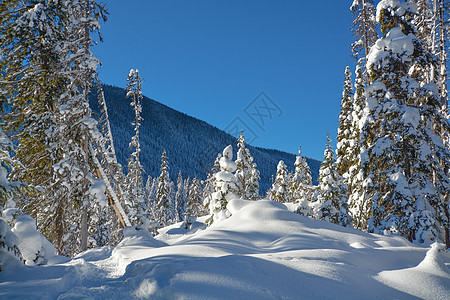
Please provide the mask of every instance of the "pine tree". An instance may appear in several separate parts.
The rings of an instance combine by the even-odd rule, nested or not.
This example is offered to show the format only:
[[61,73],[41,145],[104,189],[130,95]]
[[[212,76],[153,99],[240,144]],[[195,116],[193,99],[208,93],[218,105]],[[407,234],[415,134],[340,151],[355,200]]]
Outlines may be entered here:
[[69,81],[68,89],[61,95],[59,109],[56,114],[59,127],[58,146],[64,156],[56,165],[58,170],[55,177],[59,179],[58,185],[63,189],[69,187],[65,194],[74,201],[73,206],[74,210],[67,213],[75,213],[70,219],[72,221],[79,217],[79,228],[72,225],[65,238],[68,243],[65,247],[65,251],[73,254],[91,247],[97,246],[93,237],[93,233],[98,236],[103,235],[97,226],[97,222],[106,206],[107,201],[103,193],[95,193],[92,187],[96,182],[93,175],[91,143],[98,143],[99,134],[97,127],[97,123],[91,116],[88,97],[93,81],[97,78],[96,69],[100,61],[91,54],[90,47],[95,43],[89,32],[99,29],[99,20],[104,14],[104,8],[93,1],[68,1],[70,21],[68,28],[68,40],[63,45],[63,66],[62,70]]
[[184,220],[184,214],[185,216],[187,197],[186,192],[184,186],[184,182],[181,173],[181,171],[179,171],[177,182],[177,191],[175,197],[175,209],[176,215],[175,222],[177,223]]
[[301,147],[299,147],[298,155],[296,157],[295,164],[294,162],[295,167],[295,171],[292,177],[291,190],[292,198],[295,200],[304,199],[307,201],[313,201],[313,195],[314,193],[312,185],[312,179],[310,169],[307,163],[305,158],[302,154]]
[[232,146],[230,145],[223,150],[222,156],[219,161],[220,170],[214,174],[215,182],[215,190],[210,197],[209,207],[211,216],[207,221],[208,224],[212,224],[213,222],[227,218],[231,216],[231,214],[226,207],[229,201],[239,197],[235,194],[238,189],[238,183],[237,179],[233,173],[237,168],[236,163],[232,159],[233,157]]
[[352,162],[350,150],[353,142],[352,137],[352,129],[353,121],[352,117],[353,105],[353,91],[351,75],[348,65],[345,70],[345,77],[341,103],[341,110],[339,116],[339,124],[337,138],[337,165],[339,174],[345,178],[349,178],[349,169]]
[[0,88],[2,96],[0,98],[8,102],[9,110],[4,123],[7,133],[15,132],[13,139],[18,146],[16,156],[23,164],[23,168],[16,169],[11,175],[14,179],[43,187],[45,192],[38,196],[24,199],[22,204],[27,211],[37,218],[39,227],[57,246],[60,253],[72,255],[88,247],[88,234],[94,231],[96,212],[103,203],[103,199],[98,199],[91,193],[92,177],[90,163],[91,156],[89,144],[98,137],[95,121],[91,118],[87,98],[98,62],[89,49],[93,42],[89,32],[98,32],[100,18],[105,20],[106,10],[94,1],[10,1],[2,7],[0,18],[0,51],[2,55]]
[[185,220],[184,218],[185,224],[185,229],[189,228],[194,221],[196,217],[201,216],[203,212],[203,203],[201,182],[195,177],[194,178],[189,186],[189,187],[186,205]]
[[411,69],[416,64],[433,64],[432,56],[427,52],[422,42],[414,36],[414,29],[411,21],[414,13],[412,4],[393,1],[381,1],[377,8],[377,17],[385,36],[377,41],[370,51],[367,64],[372,84],[366,90],[367,97],[365,110],[360,122],[360,127],[362,131],[361,158],[362,169],[359,176],[362,178],[363,210],[357,213],[360,217],[359,226],[371,232],[399,234],[420,244],[429,244],[438,238],[438,221],[443,228],[448,224],[444,214],[438,212],[440,208],[449,207],[444,201],[450,182],[444,166],[449,160],[449,150],[443,146],[442,138],[435,130],[437,124],[446,131],[449,127],[448,122],[439,111],[439,102],[434,84],[419,86]]
[[[127,225],[124,219],[127,217],[123,209],[124,199],[123,185],[125,180],[121,164],[118,163],[110,124],[108,110],[102,86],[97,78],[97,95],[99,107],[101,108],[101,113],[98,121],[98,125],[101,133],[97,143],[92,144],[94,155],[93,159],[96,166],[96,173],[98,177],[104,179],[107,186],[108,206],[101,214],[98,226],[103,228],[107,237],[104,241],[105,245],[116,245],[122,240],[123,236],[122,229]],[[120,205],[124,214],[121,213]],[[101,242],[97,245],[103,245]]]
[[18,180],[43,187],[46,191],[38,197],[24,199],[25,209],[38,219],[39,229],[55,242],[60,252],[71,255],[87,248],[89,231],[95,220],[90,218],[104,201],[97,199],[90,193],[91,177],[89,145],[91,139],[96,138],[95,129],[95,121],[91,119],[87,98],[98,61],[92,55],[89,49],[92,43],[90,32],[99,30],[98,22],[105,14],[103,7],[92,1],[41,2],[30,1],[11,1],[1,15],[0,28],[1,33],[0,46],[2,54],[2,74],[1,83],[2,99],[7,99],[11,113],[6,116],[6,132],[15,132],[13,139],[18,145],[16,157],[25,167],[16,170],[10,175]]
[[146,193],[145,194],[146,204],[145,219],[150,221],[147,229],[155,236],[158,234],[157,230],[159,226],[157,219],[157,196],[158,182],[158,178],[152,178],[149,175],[148,177],[145,189]]
[[155,218],[161,228],[169,225],[173,223],[175,218],[175,214],[173,204],[171,197],[171,192],[169,171],[168,160],[165,149],[161,158],[162,164],[161,162],[160,176],[158,177],[157,184],[156,199]]
[[328,133],[327,136],[327,144],[324,153],[324,158],[319,171],[319,187],[318,204],[316,207],[316,215],[318,219],[324,220],[329,222],[346,226],[350,223],[350,218],[348,214],[346,190],[343,178],[338,172],[335,155],[331,145],[331,140]]
[[283,160],[280,160],[277,166],[277,171],[274,183],[273,183],[271,188],[268,192],[268,197],[270,200],[279,202],[283,203],[291,201],[289,190],[289,177],[287,167]]
[[352,123],[351,139],[352,143],[349,152],[349,159],[352,163],[349,169],[349,177],[347,180],[347,185],[349,198],[348,200],[350,212],[354,221],[354,227],[361,228],[360,224],[362,224],[365,217],[360,214],[369,209],[364,205],[368,204],[363,200],[364,198],[361,179],[358,175],[361,170],[360,156],[361,148],[361,143],[359,122],[362,118],[365,102],[365,80],[361,66],[357,65],[355,72],[356,76],[355,81],[355,90],[353,102]]
[[[373,4],[374,0],[354,0],[350,8],[353,13],[354,18],[353,25],[352,29],[356,40],[352,45],[352,51],[354,56],[359,64],[363,65],[366,58],[372,45],[377,41],[378,37],[378,33],[376,29],[375,8]],[[368,78],[366,78],[366,82],[368,83]]]
[[142,93],[142,79],[139,74],[139,70],[131,69],[127,79],[128,83],[126,90],[127,92],[127,97],[132,99],[130,105],[134,108],[135,114],[135,121],[132,123],[135,127],[135,134],[130,143],[130,148],[134,148],[134,151],[128,161],[128,173],[125,179],[126,187],[125,193],[126,197],[126,201],[133,226],[141,227],[145,223],[144,218],[144,212],[146,211],[144,197],[143,172],[143,168],[140,161],[140,150],[139,131],[142,119],[141,115],[142,109],[141,99],[143,98]]
[[450,2],[447,0],[412,0],[410,1],[417,4],[417,14],[414,15],[412,21],[416,30],[416,36],[423,44],[423,46],[427,51],[436,56],[438,63],[427,65],[417,65],[414,71],[416,74],[416,80],[420,81],[424,84],[429,83],[436,83],[440,90],[442,105],[447,107],[447,50],[449,38],[448,23],[450,16],[449,10]]
[[[11,178],[31,185],[48,187],[51,183],[54,175],[52,166],[59,158],[55,152],[54,142],[58,128],[55,116],[57,109],[57,102],[64,90],[66,80],[63,75],[60,67],[61,45],[65,35],[63,26],[68,23],[58,25],[56,19],[66,20],[66,8],[55,4],[33,3],[29,1],[9,1],[1,4],[2,8],[0,15],[0,52],[2,56],[0,64],[0,89],[2,104],[2,111],[7,113],[4,117],[3,127],[8,134],[14,133],[11,137],[17,145],[15,158],[21,162],[24,167],[15,169],[11,174]],[[30,199],[28,211],[35,216],[39,213],[43,213],[43,207],[40,202],[42,198],[37,196]],[[3,110],[5,102],[9,106],[10,112]],[[55,233],[54,227],[47,230],[53,232],[49,236]],[[58,237],[62,243],[62,233]],[[53,235],[52,240],[57,240]],[[51,218],[56,221],[60,219]]]
[[246,143],[242,130],[238,140],[238,148],[236,164],[237,164],[236,177],[239,183],[238,187],[237,195],[242,198],[250,200],[259,200],[259,172],[255,163],[253,163],[253,159],[248,148],[246,148]]
[[204,189],[203,190],[203,197],[204,201],[203,205],[205,209],[209,211],[209,206],[211,202],[212,198],[212,195],[215,191],[216,181],[215,174],[219,172],[220,170],[220,160],[222,156],[221,152],[217,156],[209,173],[208,173]]

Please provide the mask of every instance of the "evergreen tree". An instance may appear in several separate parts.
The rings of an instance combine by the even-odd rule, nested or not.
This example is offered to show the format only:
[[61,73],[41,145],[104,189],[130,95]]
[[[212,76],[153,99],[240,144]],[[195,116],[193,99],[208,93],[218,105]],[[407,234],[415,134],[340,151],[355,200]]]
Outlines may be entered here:
[[[63,22],[59,27],[56,20],[60,18],[66,20],[67,8],[55,4],[33,3],[29,1],[9,1],[2,4],[2,10],[0,14],[0,50],[1,56],[0,88],[3,110],[6,101],[10,109],[10,113],[4,116],[5,121],[2,125],[8,134],[14,133],[12,137],[17,145],[15,158],[21,161],[24,167],[16,169],[11,175],[12,179],[38,186],[50,186],[53,176],[53,170],[52,165],[59,159],[55,154],[53,143],[58,128],[55,116],[57,109],[57,101],[65,89],[65,79],[59,65],[61,54],[61,44],[65,36]],[[38,196],[31,200],[35,211],[29,209],[34,216],[43,210]]]
[[348,65],[345,70],[345,77],[341,103],[341,110],[339,116],[339,124],[337,138],[337,166],[339,174],[345,178],[349,177],[348,173],[352,162],[351,157],[351,152],[350,152],[353,141],[352,139],[353,123],[352,115],[353,107],[353,91],[351,75]]
[[189,187],[188,195],[186,205],[185,220],[184,218],[185,224],[185,229],[189,228],[194,221],[196,217],[201,216],[203,211],[203,207],[202,189],[200,181],[194,177]]
[[[354,18],[352,30],[356,40],[351,46],[354,57],[356,58],[359,64],[364,64],[363,60],[364,61],[369,53],[369,51],[373,44],[377,41],[378,37],[378,33],[376,29],[375,8],[373,4],[374,0],[354,0],[350,8],[353,13]],[[368,82],[367,77],[365,82]]]
[[361,179],[358,175],[361,170],[360,155],[361,149],[361,143],[359,122],[362,118],[365,102],[365,80],[361,66],[357,65],[355,72],[356,76],[355,81],[355,90],[353,102],[351,144],[349,151],[349,161],[352,162],[349,169],[349,176],[346,181],[347,185],[349,198],[348,200],[350,212],[353,218],[355,228],[361,228],[360,224],[362,224],[365,217],[361,215],[361,212],[367,211],[366,202],[361,200],[364,199]]
[[268,198],[273,201],[281,202],[282,203],[291,201],[289,190],[289,177],[287,167],[282,159],[277,166],[277,171],[274,183],[273,183],[271,188],[268,192]]
[[291,193],[294,200],[304,199],[307,201],[312,201],[314,195],[312,184],[312,179],[310,169],[308,165],[304,156],[302,156],[301,147],[299,147],[298,155],[296,157],[295,164],[294,162],[295,167],[295,171],[292,177],[292,183],[291,187],[292,193]]
[[412,72],[415,72],[415,79],[424,84],[429,83],[435,83],[438,85],[443,106],[447,107],[447,50],[449,38],[448,23],[450,16],[449,10],[450,2],[447,0],[412,0],[410,1],[417,4],[417,14],[414,15],[412,21],[416,30],[416,37],[421,40],[425,49],[436,57],[438,64],[423,65],[417,64]]
[[214,174],[215,182],[215,190],[210,197],[209,207],[211,216],[207,221],[208,224],[211,224],[215,221],[227,218],[232,215],[231,214],[226,207],[229,201],[238,197],[235,192],[238,190],[238,183],[237,179],[233,173],[237,168],[236,163],[232,161],[233,153],[232,146],[230,145],[223,150],[223,154],[219,161],[220,170]]
[[238,148],[236,164],[237,164],[236,177],[239,183],[238,187],[237,195],[242,198],[250,200],[259,200],[259,172],[255,163],[253,163],[253,159],[248,148],[246,148],[246,143],[242,130],[238,140]]
[[34,188],[27,185],[23,183],[17,182],[11,183],[8,178],[8,174],[13,170],[18,167],[20,167],[20,163],[16,159],[11,157],[11,155],[14,151],[14,145],[8,137],[0,127],[0,211],[7,206],[9,202],[14,202],[15,207],[14,197],[24,197],[33,195],[38,192]]
[[[99,158],[96,172],[99,178],[105,177],[105,183],[108,182],[110,186],[107,191],[109,202],[108,208],[103,213],[103,223],[99,226],[105,226],[109,233],[107,233],[109,238],[107,242],[108,245],[116,245],[123,239],[122,228],[128,226],[122,218],[126,218],[125,211],[122,214],[118,206],[124,204],[124,196],[123,187],[125,179],[121,164],[118,163],[109,118],[108,110],[102,86],[99,80],[97,79],[98,104],[101,109],[101,113],[98,122],[99,127],[101,132],[101,136],[98,143],[93,145],[95,154],[94,161],[95,163],[97,155]],[[115,198],[120,203],[115,203]],[[115,197],[111,195],[114,192]],[[102,176],[102,170],[104,174]]]
[[144,212],[146,211],[144,197],[144,188],[142,176],[143,174],[143,168],[140,161],[140,150],[139,131],[142,119],[141,115],[142,109],[141,99],[143,98],[142,93],[142,79],[139,74],[139,70],[131,69],[127,79],[128,83],[126,90],[127,92],[127,97],[132,99],[130,105],[134,108],[135,114],[135,121],[132,123],[135,127],[135,134],[130,143],[130,148],[134,148],[134,151],[128,161],[128,173],[125,179],[126,187],[125,196],[131,218],[132,224],[140,228],[147,221],[144,221]]
[[97,143],[96,139],[100,136],[96,128],[96,123],[90,116],[88,101],[88,95],[92,82],[96,77],[96,68],[98,61],[89,50],[94,43],[90,33],[99,31],[99,19],[105,20],[106,10],[94,1],[12,1],[3,7],[0,19],[2,66],[1,83],[2,99],[7,101],[10,113],[6,115],[5,127],[8,133],[14,132],[13,140],[18,144],[16,158],[22,161],[23,167],[14,171],[11,175],[18,180],[43,187],[45,192],[36,197],[23,199],[26,210],[38,219],[39,229],[55,242],[60,253],[71,255],[87,248],[93,234],[100,236],[96,223],[104,205],[104,197],[99,198],[91,187],[96,182],[93,178],[91,143]]
[[222,156],[220,152],[217,156],[209,173],[208,173],[204,189],[203,190],[203,197],[204,201],[203,205],[209,212],[209,206],[211,202],[213,193],[215,192],[216,181],[215,174],[219,172],[220,170],[220,160]]
[[187,197],[186,192],[184,186],[184,182],[180,170],[179,173],[177,181],[177,191],[175,197],[175,209],[176,215],[175,222],[177,223],[184,220],[184,217],[186,209],[186,199]]
[[158,178],[152,178],[149,175],[148,177],[145,189],[146,193],[145,197],[147,205],[146,204],[145,219],[151,221],[147,228],[154,236],[158,234],[157,230],[159,226],[157,219],[157,196],[158,182]]
[[348,213],[346,191],[343,177],[339,175],[337,168],[336,159],[331,144],[331,140],[328,133],[327,135],[327,144],[324,153],[324,158],[319,171],[319,187],[318,204],[316,207],[316,215],[318,219],[324,220],[329,222],[346,226],[351,222]]
[[88,248],[97,246],[94,241],[93,234],[97,236],[104,235],[97,226],[98,220],[107,203],[103,193],[96,193],[92,187],[96,182],[93,175],[91,144],[96,142],[100,135],[97,128],[97,123],[91,116],[88,97],[93,82],[97,76],[96,69],[99,62],[91,53],[90,48],[95,43],[90,35],[90,31],[96,31],[99,27],[98,19],[104,14],[104,8],[93,1],[68,1],[70,21],[68,28],[68,40],[63,45],[62,70],[68,80],[68,89],[61,95],[59,108],[56,114],[56,119],[59,125],[58,139],[57,143],[63,157],[55,165],[57,184],[60,188],[52,187],[58,190],[67,189],[64,198],[72,199],[74,209],[67,214],[75,213],[69,220],[73,222],[79,216],[79,227],[74,227],[72,222],[71,228],[64,238],[69,243],[64,248],[67,253],[75,254]]
[[415,31],[411,22],[414,13],[412,4],[383,0],[377,7],[377,17],[385,36],[377,41],[369,53],[367,65],[372,84],[367,89],[366,107],[359,125],[362,131],[361,160],[362,168],[361,172],[364,207],[366,211],[357,212],[361,217],[359,225],[371,232],[399,234],[420,244],[429,244],[438,238],[438,221],[443,229],[448,225],[448,219],[438,210],[444,211],[448,206],[444,199],[449,187],[448,173],[444,171],[449,160],[449,150],[443,146],[442,138],[436,131],[436,125],[448,132],[448,122],[440,112],[436,85],[432,84],[421,86],[415,79],[415,74],[410,72],[414,64],[433,64],[432,56],[427,52],[421,41],[414,36]]
[[171,197],[171,192],[169,171],[168,160],[165,149],[161,158],[162,162],[160,171],[161,171],[160,175],[157,181],[156,199],[155,218],[161,228],[169,225],[173,223],[175,218],[175,214],[173,204]]

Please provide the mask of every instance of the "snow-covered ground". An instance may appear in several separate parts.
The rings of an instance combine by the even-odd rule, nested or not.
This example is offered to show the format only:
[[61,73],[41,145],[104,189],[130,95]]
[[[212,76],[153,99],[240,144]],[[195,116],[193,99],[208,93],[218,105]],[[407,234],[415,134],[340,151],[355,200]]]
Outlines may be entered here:
[[141,231],[137,232],[131,229],[125,231],[126,238],[115,248],[107,247],[88,251],[71,260],[58,256],[45,266],[27,266],[12,262],[4,264],[4,271],[0,273],[0,299],[56,298],[61,299],[85,298],[116,299],[143,298],[162,299],[370,299],[450,299],[450,254],[439,250],[437,245],[429,249],[417,247],[402,238],[373,235],[300,216],[287,210],[283,204],[263,200],[253,202],[242,200],[233,200],[227,205],[233,216],[206,228],[199,219],[190,231],[183,230],[180,223],[166,228],[155,239]]

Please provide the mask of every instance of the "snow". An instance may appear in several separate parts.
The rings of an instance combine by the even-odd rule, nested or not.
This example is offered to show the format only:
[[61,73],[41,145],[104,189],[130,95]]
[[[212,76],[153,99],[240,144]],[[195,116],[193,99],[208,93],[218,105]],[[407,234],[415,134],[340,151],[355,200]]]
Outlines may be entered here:
[[414,267],[396,270],[390,270],[381,272],[377,277],[378,280],[391,287],[401,291],[409,293],[414,296],[421,298],[448,299],[448,296],[450,287],[449,283],[450,279],[448,260],[444,261],[439,251],[440,246],[437,244],[433,244],[431,249],[427,252],[423,261],[418,265]]
[[380,20],[380,15],[382,10],[387,9],[391,11],[391,14],[394,14],[398,16],[403,16],[406,12],[417,13],[418,9],[416,3],[402,3],[398,0],[381,0],[377,6],[376,16],[376,20]]
[[98,179],[91,177],[90,180],[92,183],[89,189],[89,192],[98,203],[100,207],[105,208],[108,202],[106,195],[106,186],[104,181],[100,179]]
[[56,251],[54,246],[41,234],[37,230],[35,221],[30,215],[19,215],[15,221],[15,224],[11,231],[18,237],[18,243],[17,245],[21,253],[26,265],[32,266],[46,263],[48,259],[54,256]]
[[410,124],[413,128],[417,128],[419,126],[421,119],[421,117],[418,109],[414,107],[410,107],[406,106],[405,108],[404,106],[404,113],[403,113],[401,118],[404,124]]
[[227,208],[232,215],[207,227],[202,224],[206,217],[196,221],[190,230],[183,229],[183,223],[174,224],[161,230],[161,234],[154,238],[145,231],[125,228],[123,241],[115,248],[107,247],[90,250],[70,260],[60,258],[45,266],[6,266],[0,274],[0,298],[67,298],[84,298],[121,299],[136,298],[169,299],[392,299],[410,299],[416,297],[431,299],[450,299],[450,253],[439,250],[440,245],[435,245],[430,249],[415,246],[400,237],[392,237],[370,234],[301,216],[288,210],[284,204],[266,200],[254,201],[237,199],[229,201]]
[[367,61],[368,70],[371,70],[370,66],[374,65],[374,69],[381,69],[385,66],[383,65],[391,63],[390,61],[385,59],[389,56],[396,55],[397,57],[402,59],[402,62],[407,62],[411,60],[411,56],[414,51],[414,45],[413,41],[415,38],[413,34],[404,35],[400,27],[395,27],[388,32],[387,36],[381,39],[377,40],[374,46],[370,49]]

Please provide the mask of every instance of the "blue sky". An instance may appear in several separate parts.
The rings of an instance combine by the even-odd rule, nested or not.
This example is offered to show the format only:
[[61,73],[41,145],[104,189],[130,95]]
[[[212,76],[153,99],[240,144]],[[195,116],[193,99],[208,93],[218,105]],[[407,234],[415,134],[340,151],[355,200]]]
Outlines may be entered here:
[[101,28],[105,42],[93,48],[94,54],[101,60],[100,79],[105,83],[125,87],[127,74],[131,68],[138,68],[144,80],[143,94],[173,108],[230,132],[242,127],[253,145],[296,153],[301,144],[304,155],[322,160],[327,130],[335,140],[338,123],[338,118],[345,66],[350,64],[352,70],[355,63],[350,54],[352,16],[349,8],[351,1],[326,0],[322,1],[277,0],[167,0],[163,1],[145,0],[113,0],[105,2],[110,14],[109,19]]

